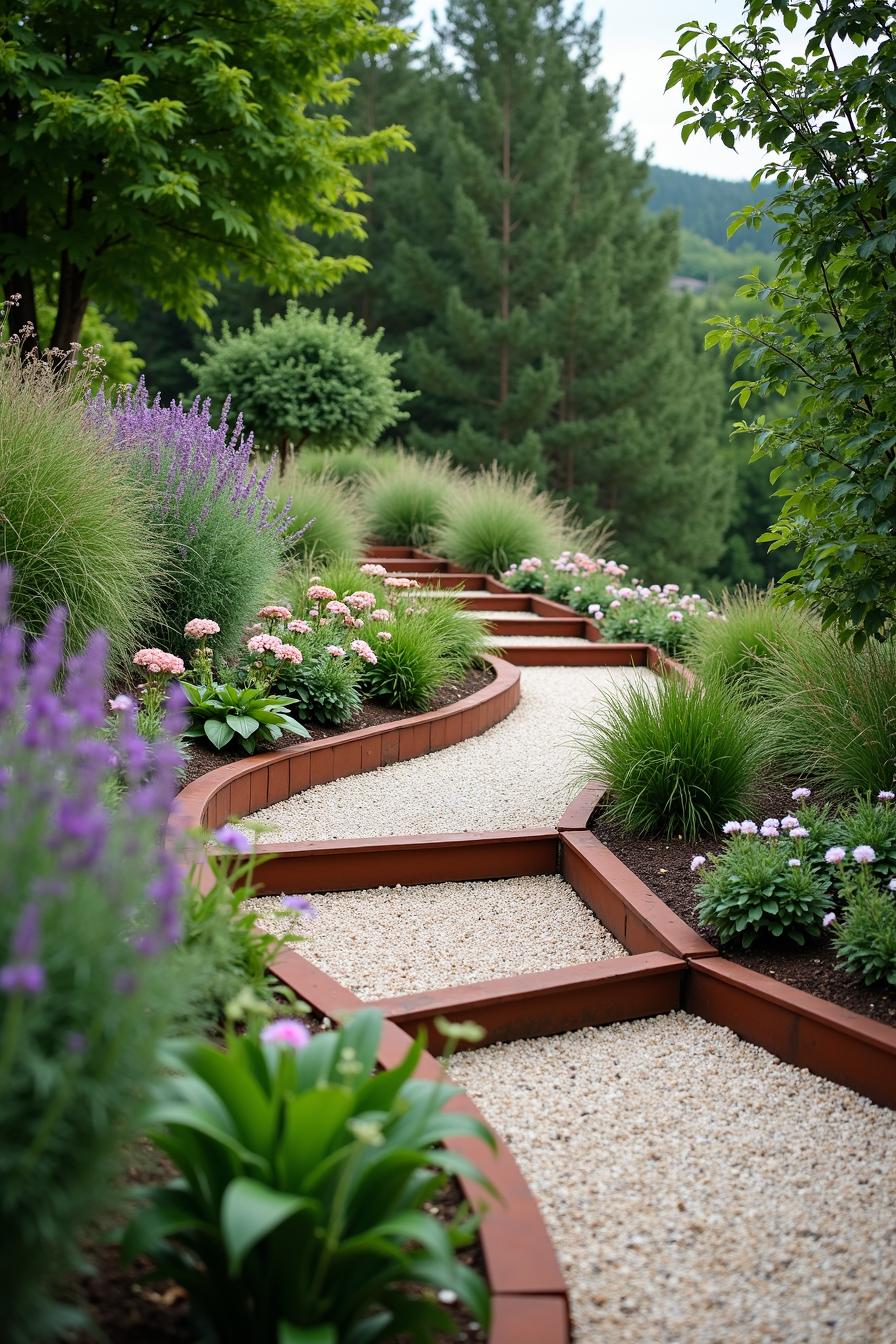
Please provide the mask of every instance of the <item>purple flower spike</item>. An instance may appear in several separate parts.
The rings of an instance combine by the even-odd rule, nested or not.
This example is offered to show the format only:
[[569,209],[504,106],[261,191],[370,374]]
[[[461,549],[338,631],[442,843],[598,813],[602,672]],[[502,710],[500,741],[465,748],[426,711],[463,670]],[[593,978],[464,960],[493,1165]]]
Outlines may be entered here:
[[233,849],[238,853],[249,853],[252,848],[252,839],[227,822],[212,833],[212,838],[221,846]]
[[38,963],[26,962],[10,963],[0,969],[0,991],[11,994],[20,993],[35,996],[43,992],[45,985],[45,974],[43,969]]

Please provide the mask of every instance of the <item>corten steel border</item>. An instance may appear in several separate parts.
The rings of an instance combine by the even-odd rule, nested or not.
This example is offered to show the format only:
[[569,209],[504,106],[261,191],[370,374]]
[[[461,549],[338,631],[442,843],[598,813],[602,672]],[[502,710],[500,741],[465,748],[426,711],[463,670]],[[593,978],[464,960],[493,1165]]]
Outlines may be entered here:
[[[567,1289],[555,1251],[534,1198],[506,1143],[495,1133],[496,1148],[492,1153],[480,1142],[464,1138],[447,1139],[445,1146],[472,1159],[494,1188],[497,1198],[465,1176],[458,1177],[465,1198],[482,1213],[479,1235],[492,1302],[493,1319],[487,1344],[522,1344],[529,1339],[536,1344],[569,1344],[570,1334]],[[270,968],[281,983],[292,989],[321,1014],[337,1021],[363,1005],[362,1000],[296,953],[284,949]],[[411,1037],[395,1023],[386,1018],[377,1059],[383,1068],[395,1067],[411,1045]],[[425,1052],[415,1076],[443,1082],[447,1075],[432,1054]],[[451,1100],[447,1109],[483,1120],[481,1113],[466,1093]],[[522,1319],[537,1323],[538,1334],[519,1333]]]
[[445,708],[252,757],[212,770],[186,786],[177,797],[168,828],[176,834],[202,827],[215,828],[231,817],[240,817],[287,798],[310,787],[436,751],[485,732],[506,717],[520,700],[520,673],[506,660],[487,654],[496,675],[490,684]]

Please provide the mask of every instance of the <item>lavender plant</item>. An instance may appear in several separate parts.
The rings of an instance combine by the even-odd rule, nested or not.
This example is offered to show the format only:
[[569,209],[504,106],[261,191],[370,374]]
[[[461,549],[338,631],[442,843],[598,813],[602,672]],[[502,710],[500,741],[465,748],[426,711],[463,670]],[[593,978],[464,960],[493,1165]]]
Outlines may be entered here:
[[105,694],[106,638],[97,632],[62,670],[66,618],[58,608],[23,662],[25,635],[7,616],[11,571],[0,572],[0,840],[4,859],[0,875],[0,1253],[4,1282],[4,1338],[14,1344],[30,1343],[62,1327],[71,1313],[53,1302],[54,1283],[79,1262],[78,1237],[88,1219],[109,1201],[124,1142],[134,1133],[158,1042],[179,1002],[174,947],[180,932],[182,874],[177,860],[162,844],[162,828],[175,788],[176,752],[164,737],[151,748],[136,731],[132,707],[123,707],[110,743]]
[[113,402],[100,393],[88,400],[88,413],[96,424],[111,426],[115,442],[152,491],[152,519],[165,538],[171,573],[158,629],[148,632],[148,640],[185,657],[190,651],[183,632],[186,625],[197,618],[211,619],[221,627],[216,647],[223,656],[236,651],[244,627],[273,584],[285,546],[285,534],[294,524],[288,505],[281,507],[265,495],[271,468],[262,474],[254,465],[253,436],[243,434],[242,418],[238,416],[232,433],[227,426],[228,402],[218,424],[212,424],[210,404],[195,401],[188,409],[176,402],[164,407],[158,397],[152,402],[142,380],[135,389],[121,389]]

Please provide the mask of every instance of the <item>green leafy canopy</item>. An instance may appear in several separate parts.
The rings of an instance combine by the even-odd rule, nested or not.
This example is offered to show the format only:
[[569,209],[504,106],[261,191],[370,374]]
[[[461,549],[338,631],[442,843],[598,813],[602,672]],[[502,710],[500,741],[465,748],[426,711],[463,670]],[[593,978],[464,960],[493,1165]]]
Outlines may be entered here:
[[[765,301],[765,310],[750,319],[716,317],[706,343],[725,349],[740,347],[735,364],[742,372],[733,389],[743,408],[755,397],[802,388],[798,411],[736,426],[754,437],[754,458],[770,458],[783,502],[779,517],[762,539],[774,548],[795,545],[799,564],[785,575],[779,592],[813,606],[858,642],[893,631],[896,503],[896,116],[896,18],[892,5],[874,0],[746,0],[743,21],[727,36],[713,23],[688,22],[680,27],[679,50],[673,52],[669,86],[679,86],[689,106],[678,118],[685,141],[698,131],[733,148],[739,137],[754,136],[770,157],[753,182],[773,182],[771,203],[747,206],[735,217],[730,230],[758,226],[764,214],[775,222],[780,258],[774,281],[749,276],[741,294]],[[790,32],[805,27],[804,53],[788,62],[781,58],[779,22]]]
[[351,98],[352,82],[341,73],[358,56],[385,51],[404,35],[377,22],[373,0],[344,0],[298,5],[286,0],[224,0],[209,9],[187,0],[134,0],[123,22],[110,0],[39,0],[7,9],[0,31],[0,95],[4,104],[0,158],[6,188],[0,224],[0,258],[9,293],[21,292],[20,320],[34,319],[34,288],[59,284],[54,345],[76,339],[88,298],[128,313],[143,293],[204,325],[221,273],[234,270],[262,285],[288,292],[324,291],[347,271],[365,267],[359,256],[326,257],[298,231],[364,237],[360,207],[366,199],[353,166],[379,160],[408,143],[403,129],[395,126],[355,136],[341,108]]

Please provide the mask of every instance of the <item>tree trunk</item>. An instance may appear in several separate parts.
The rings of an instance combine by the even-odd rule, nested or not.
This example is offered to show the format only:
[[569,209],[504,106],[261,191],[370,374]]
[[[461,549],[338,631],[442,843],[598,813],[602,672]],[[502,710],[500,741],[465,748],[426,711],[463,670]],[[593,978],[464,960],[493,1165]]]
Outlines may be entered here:
[[66,350],[75,342],[79,340],[81,329],[89,300],[88,296],[84,293],[84,282],[87,274],[71,262],[68,252],[64,251],[61,259],[57,311],[50,346],[55,349]]
[[[510,100],[506,95],[503,102],[502,167],[501,275],[499,298],[499,311],[502,322],[506,324],[509,320],[510,308],[510,249],[511,227],[510,198],[511,141],[510,136]],[[499,354],[499,407],[505,403],[509,394],[510,372],[510,354],[506,326],[501,338]],[[503,441],[508,438],[507,424],[501,424],[500,436]]]
[[[38,352],[39,341],[36,302],[33,278],[30,272],[16,270],[4,276],[4,297],[11,305],[8,312],[9,335],[20,337],[22,350]],[[27,236],[28,222],[27,199],[24,197],[0,212],[0,233],[11,234],[25,242]]]

